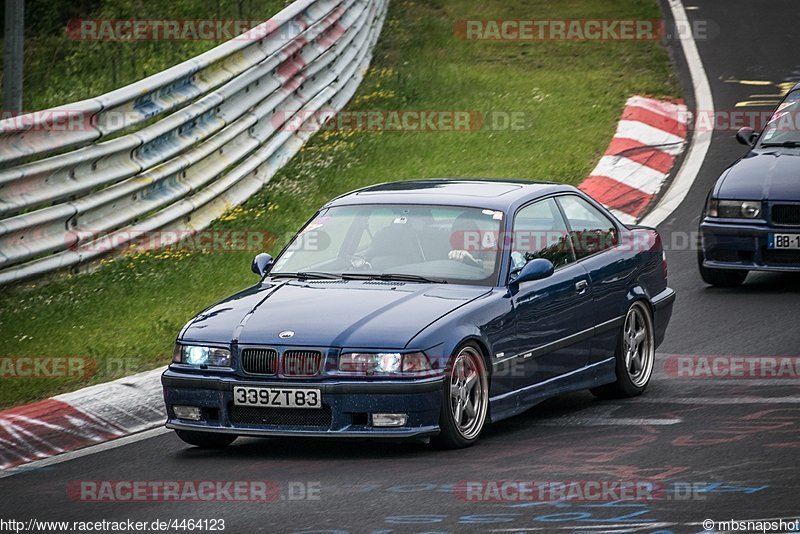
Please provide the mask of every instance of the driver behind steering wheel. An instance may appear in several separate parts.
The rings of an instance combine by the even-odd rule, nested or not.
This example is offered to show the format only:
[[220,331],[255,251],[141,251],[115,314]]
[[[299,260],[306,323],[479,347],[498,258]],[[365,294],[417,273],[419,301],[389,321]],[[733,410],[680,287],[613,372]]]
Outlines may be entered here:
[[481,231],[476,221],[467,214],[462,214],[454,221],[451,231],[451,237],[450,241],[453,248],[448,255],[448,259],[483,269],[491,266],[486,265],[495,258],[491,251],[495,245],[493,237],[490,232]]

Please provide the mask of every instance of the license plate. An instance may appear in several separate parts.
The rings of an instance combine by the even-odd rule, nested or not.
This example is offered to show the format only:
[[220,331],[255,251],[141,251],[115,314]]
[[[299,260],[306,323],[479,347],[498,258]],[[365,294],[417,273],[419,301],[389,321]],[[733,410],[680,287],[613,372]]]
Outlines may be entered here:
[[252,387],[234,387],[234,404],[238,406],[250,406],[284,408],[306,408],[317,409],[322,407],[321,398],[321,393],[319,389],[273,388]]
[[800,249],[800,234],[770,234],[768,241],[768,248],[773,249],[787,249],[791,250],[796,249]]

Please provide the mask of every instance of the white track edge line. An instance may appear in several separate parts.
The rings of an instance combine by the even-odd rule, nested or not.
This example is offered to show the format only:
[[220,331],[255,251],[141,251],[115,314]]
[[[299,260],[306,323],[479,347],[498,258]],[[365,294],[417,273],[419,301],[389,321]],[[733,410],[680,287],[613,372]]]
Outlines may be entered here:
[[[640,222],[644,225],[655,227],[665,221],[685,199],[701,168],[711,143],[713,131],[699,131],[695,129],[692,134],[689,150],[675,178],[662,198],[654,209]],[[684,32],[680,39],[689,70],[695,95],[696,109],[709,113],[714,113],[714,103],[708,79],[695,41],[690,33]],[[689,22],[686,12],[680,0],[668,0],[673,17],[676,22]]]

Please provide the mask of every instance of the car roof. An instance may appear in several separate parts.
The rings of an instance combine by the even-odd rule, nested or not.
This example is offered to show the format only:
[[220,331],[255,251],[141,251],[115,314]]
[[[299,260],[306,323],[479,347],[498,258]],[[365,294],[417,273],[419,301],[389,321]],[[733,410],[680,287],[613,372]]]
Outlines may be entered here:
[[324,207],[365,204],[410,204],[468,206],[508,211],[523,203],[554,193],[577,191],[574,187],[558,183],[507,179],[500,180],[484,179],[429,179],[391,182],[371,186],[351,192],[333,199]]

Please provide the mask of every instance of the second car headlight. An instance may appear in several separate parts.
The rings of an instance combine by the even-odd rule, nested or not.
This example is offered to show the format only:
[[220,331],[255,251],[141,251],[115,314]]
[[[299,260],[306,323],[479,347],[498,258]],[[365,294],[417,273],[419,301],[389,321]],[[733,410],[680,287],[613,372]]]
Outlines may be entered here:
[[227,367],[231,367],[231,354],[229,350],[223,348],[193,345],[177,345],[173,354],[173,362],[198,366]]
[[398,353],[343,353],[339,359],[339,371],[343,372],[363,374],[388,374],[429,372],[432,368],[429,360],[423,352],[402,354]]
[[707,213],[709,217],[730,218],[738,218],[753,219],[758,218],[761,214],[761,201],[719,200],[711,198],[709,201]]

